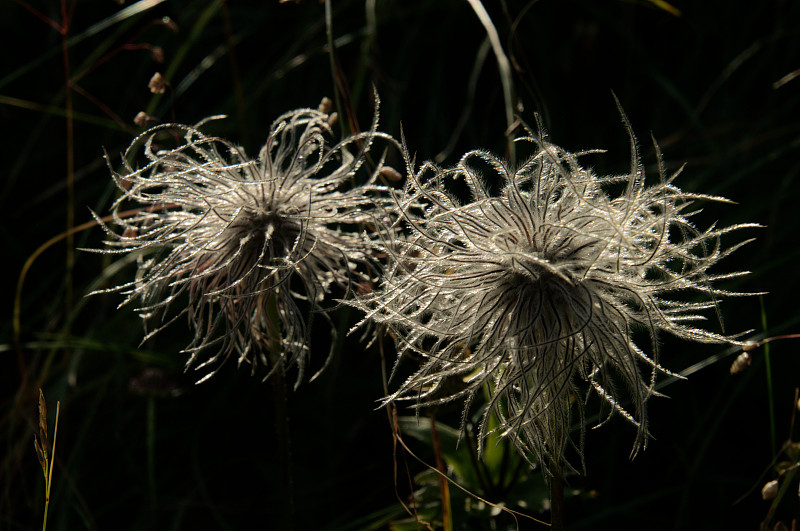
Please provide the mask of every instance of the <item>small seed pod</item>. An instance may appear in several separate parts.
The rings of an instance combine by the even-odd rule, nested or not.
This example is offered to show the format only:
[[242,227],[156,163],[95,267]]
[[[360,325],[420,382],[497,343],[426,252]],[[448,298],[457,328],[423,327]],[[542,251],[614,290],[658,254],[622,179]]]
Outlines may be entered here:
[[148,84],[148,87],[153,94],[160,94],[165,92],[167,83],[161,73],[156,72],[151,78]]
[[329,114],[333,108],[333,103],[331,99],[327,97],[323,97],[318,107],[318,111],[319,111],[325,114]]
[[157,121],[158,119],[141,111],[134,117],[134,124],[141,127],[147,125],[148,123]]
[[395,169],[389,166],[384,166],[380,171],[380,175],[390,181],[396,182],[402,180],[402,175]]
[[330,127],[332,127],[338,122],[338,118],[339,116],[337,112],[331,112],[328,117],[327,122]]
[[779,488],[778,481],[776,480],[772,480],[767,483],[763,486],[761,491],[762,499],[767,500],[773,499],[777,496]]
[[730,374],[736,374],[743,371],[751,365],[752,359],[749,353],[746,351],[743,352],[735,359],[730,368]]

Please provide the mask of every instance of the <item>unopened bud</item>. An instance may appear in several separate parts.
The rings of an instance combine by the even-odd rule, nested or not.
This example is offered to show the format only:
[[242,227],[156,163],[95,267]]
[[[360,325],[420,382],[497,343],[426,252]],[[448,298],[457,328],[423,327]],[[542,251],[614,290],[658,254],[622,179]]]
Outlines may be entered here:
[[134,124],[140,127],[146,125],[150,122],[158,121],[156,118],[145,113],[140,111],[134,118]]
[[751,363],[752,359],[748,352],[743,352],[735,359],[730,368],[730,374],[736,374],[745,370]]
[[329,114],[327,121],[328,125],[332,127],[333,126],[338,122],[338,113],[336,112],[332,112],[334,113]]
[[153,75],[148,84],[148,87],[153,94],[161,94],[165,92],[166,85],[166,81],[162,75],[162,74],[157,72]]
[[761,491],[762,499],[767,500],[773,499],[777,496],[779,488],[777,480],[772,480],[764,485]]
[[380,175],[390,181],[396,182],[402,180],[402,175],[398,171],[393,168],[389,166],[384,166],[380,171]]
[[319,111],[326,114],[329,114],[333,107],[333,103],[331,99],[327,97],[323,97],[318,107]]

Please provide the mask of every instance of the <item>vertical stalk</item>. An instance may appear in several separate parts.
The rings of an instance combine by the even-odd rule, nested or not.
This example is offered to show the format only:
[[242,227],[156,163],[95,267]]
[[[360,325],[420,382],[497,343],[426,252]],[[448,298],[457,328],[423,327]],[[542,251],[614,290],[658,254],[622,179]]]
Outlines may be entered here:
[[449,484],[446,478],[447,471],[442,456],[440,439],[436,428],[435,415],[430,414],[431,432],[437,468],[441,474],[439,478],[442,508],[443,531],[453,531],[453,523],[450,492],[449,488]]
[[293,527],[293,516],[294,508],[292,459],[289,416],[287,404],[287,389],[280,331],[280,323],[277,304],[277,294],[271,293],[267,302],[267,312],[270,324],[269,329],[270,337],[269,356],[274,372],[269,380],[273,390],[273,400],[278,448],[278,455],[281,460],[280,467],[280,476],[279,501],[281,508],[278,524],[280,531],[290,531]]
[[550,491],[551,531],[563,531],[564,527],[564,514],[563,509],[564,493],[563,464],[561,460],[553,458],[549,460],[550,484]]
[[[770,345],[768,341],[763,344],[764,350],[764,356],[766,377],[770,427],[771,445],[771,454],[773,461],[776,459],[777,454],[776,434],[773,391],[771,368],[770,349]],[[766,311],[764,305],[763,296],[760,296],[762,327],[766,338],[768,335],[768,331]]]
[[67,175],[66,228],[67,233],[66,252],[65,297],[67,318],[71,313],[73,293],[72,282],[72,272],[74,264],[74,236],[72,230],[74,223],[74,132],[71,73],[69,58],[69,51],[67,35],[69,30],[71,14],[67,9],[66,0],[61,0],[61,29],[62,57],[64,70],[65,96],[65,103],[67,163],[66,171]]

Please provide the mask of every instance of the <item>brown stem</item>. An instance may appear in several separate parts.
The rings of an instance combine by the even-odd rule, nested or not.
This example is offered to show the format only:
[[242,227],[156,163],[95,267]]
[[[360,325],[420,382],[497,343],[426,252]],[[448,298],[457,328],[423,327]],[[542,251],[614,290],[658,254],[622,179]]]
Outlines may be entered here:
[[74,132],[72,94],[72,85],[69,56],[68,33],[71,20],[71,9],[68,13],[66,5],[66,0],[62,0],[61,4],[62,12],[62,25],[61,29],[62,45],[62,54],[64,71],[66,123],[67,163],[66,174],[67,174],[66,221],[67,244],[66,257],[65,294],[67,323],[69,323],[69,317],[72,312],[73,289],[72,282],[72,271],[74,264],[74,238],[71,230],[74,226],[74,204],[75,192],[74,169]]
[[563,468],[560,460],[556,461],[550,459],[550,491],[551,531],[564,531],[564,514],[563,510],[564,492]]
[[278,528],[282,531],[289,531],[293,530],[294,494],[291,439],[284,357],[283,358],[277,295],[272,293],[267,302],[267,311],[270,323],[269,330],[270,339],[269,344],[269,356],[274,372],[270,379],[273,390],[273,394],[278,453],[280,464],[281,483],[279,487],[280,493],[279,499],[281,508],[278,518]]
[[453,524],[450,493],[449,486],[446,476],[447,471],[442,456],[440,441],[434,415],[430,414],[431,432],[435,454],[437,468],[440,472],[439,479],[442,507],[443,531],[453,531]]

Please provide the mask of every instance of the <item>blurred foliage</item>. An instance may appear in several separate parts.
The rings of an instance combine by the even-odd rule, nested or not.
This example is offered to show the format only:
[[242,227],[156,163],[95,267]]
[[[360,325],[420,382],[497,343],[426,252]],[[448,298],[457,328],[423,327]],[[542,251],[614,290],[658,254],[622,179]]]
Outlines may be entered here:
[[[103,214],[115,192],[102,157],[104,147],[113,166],[138,130],[133,120],[141,111],[159,121],[196,122],[214,113],[230,115],[208,127],[256,153],[273,119],[290,108],[315,107],[324,96],[338,97],[342,128],[370,123],[373,84],[381,97],[381,130],[404,138],[419,160],[436,158],[450,164],[469,148],[505,149],[505,105],[496,60],[485,44],[486,32],[466,0],[337,0],[330,3],[336,74],[327,45],[324,3],[313,0],[280,3],[276,0],[143,0],[139,2],[17,0],[0,4],[0,119],[4,125],[1,240],[9,276],[5,283],[0,354],[0,527],[30,530],[42,521],[45,486],[34,449],[39,386],[51,403],[61,402],[48,529],[206,529],[273,528],[282,489],[270,385],[229,367],[200,387],[183,370],[180,325],[139,347],[142,326],[132,311],[115,309],[121,297],[83,295],[132,276],[132,264],[113,266],[108,257],[66,250],[102,246],[100,229],[84,230],[44,250],[30,268],[21,294],[21,337],[13,337],[11,319],[18,272],[41,244],[90,219],[87,207]],[[616,93],[638,134],[646,162],[655,168],[650,132],[658,140],[671,170],[687,164],[677,183],[685,189],[727,196],[739,204],[709,208],[697,223],[759,222],[765,225],[754,242],[729,259],[725,270],[750,269],[754,274],[728,287],[761,292],[772,335],[800,329],[797,223],[792,201],[800,201],[800,79],[791,77],[800,67],[800,3],[788,0],[725,3],[598,0],[485,1],[511,63],[517,114],[529,124],[539,112],[554,141],[568,149],[603,148],[609,151],[590,160],[602,172],[622,171],[628,165],[627,139],[611,94]],[[798,371],[795,341],[775,342],[770,353],[777,433],[770,433],[765,364],[757,351],[748,371],[731,377],[727,366],[737,352],[717,346],[687,345],[664,337],[662,364],[675,371],[699,364],[689,379],[663,389],[671,398],[650,401],[652,441],[631,463],[632,430],[619,420],[587,434],[585,476],[568,476],[568,487],[580,494],[567,500],[568,529],[756,529],[770,506],[757,493],[783,440],[797,440],[779,420],[790,418]],[[437,521],[438,476],[394,446],[391,425],[376,403],[384,393],[379,352],[344,334],[356,318],[345,309],[333,315],[342,332],[333,365],[318,379],[289,394],[295,529],[378,529],[410,517],[401,506],[415,496],[431,522]],[[454,528],[514,528],[513,520],[451,486]],[[506,503],[541,519],[542,474],[520,470],[513,491],[480,491],[490,503]],[[722,311],[728,332],[762,328],[759,301],[754,297],[725,302]],[[480,487],[462,441],[458,450],[441,449],[454,479]],[[426,439],[422,423],[403,422],[416,454],[435,467],[435,451]],[[459,426],[459,407],[438,414],[444,445],[452,442],[447,426]],[[782,497],[779,518],[798,513],[798,500],[791,491]],[[164,94],[152,94],[147,86],[156,71],[169,83]],[[326,358],[325,335],[316,334],[316,362]],[[543,527],[524,520],[520,529]]]

